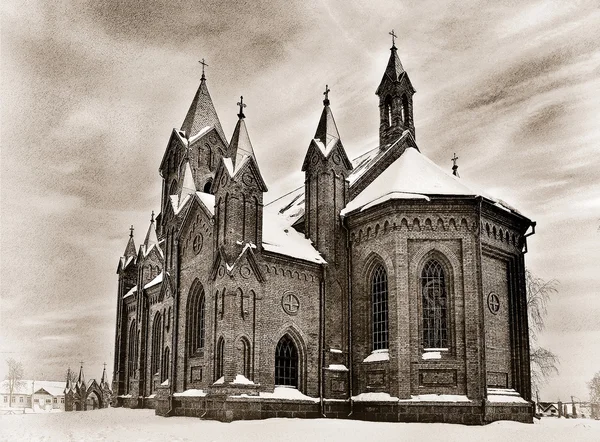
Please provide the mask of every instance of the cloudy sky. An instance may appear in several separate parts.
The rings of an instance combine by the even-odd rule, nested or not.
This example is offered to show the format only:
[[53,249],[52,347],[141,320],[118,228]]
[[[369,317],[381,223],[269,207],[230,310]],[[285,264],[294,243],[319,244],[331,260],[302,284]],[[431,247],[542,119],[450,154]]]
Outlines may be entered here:
[[268,188],[267,201],[302,184],[301,163],[320,116],[323,86],[330,85],[332,107],[341,136],[350,158],[378,143],[378,102],[374,93],[389,57],[390,29],[396,31],[399,54],[417,92],[414,105],[417,140],[422,152],[450,171],[452,153],[458,154],[461,174],[517,207],[539,223],[536,235],[530,238],[526,264],[539,278],[559,280],[559,292],[551,301],[541,343],[561,357],[560,372],[541,393],[542,399],[588,398],[585,383],[600,367],[600,230],[600,117],[600,11],[597,1],[504,1],[500,2],[378,1],[328,1],[246,2],[155,0],[122,2],[105,0],[67,1],[8,0],[2,3],[1,65],[2,80],[0,357],[21,359],[28,377],[62,380],[65,369],[83,359],[88,377],[100,376],[103,361],[112,366],[118,258],[125,248],[130,223],[135,225],[138,246],[147,228],[151,210],[159,209],[160,181],[157,170],[172,128],[180,126],[201,77],[198,60],[206,58],[208,85],[227,136],[232,136],[239,96],[244,94],[248,129]]

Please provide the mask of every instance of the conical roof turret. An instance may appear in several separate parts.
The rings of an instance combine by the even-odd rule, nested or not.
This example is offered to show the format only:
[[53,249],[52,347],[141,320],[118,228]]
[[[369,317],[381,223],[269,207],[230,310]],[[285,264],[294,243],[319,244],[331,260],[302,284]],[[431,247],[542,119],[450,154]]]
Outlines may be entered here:
[[324,95],[325,95],[325,99],[323,101],[324,107],[313,139],[320,140],[326,149],[332,140],[339,140],[340,136],[330,107],[330,102],[327,96],[330,90],[327,85]]
[[83,365],[81,365],[80,368],[79,376],[78,377],[77,384],[76,384],[78,388],[85,388],[86,384],[85,382],[85,378],[83,370]]
[[136,248],[133,236],[134,226],[133,228],[133,224],[130,228],[130,233],[128,242],[123,256],[126,258],[133,257],[137,256],[136,255]]
[[239,169],[243,162],[248,157],[252,157],[258,168],[255,155],[247,130],[245,123],[245,117],[243,110],[246,106],[243,102],[243,97],[240,97],[240,101],[237,106],[240,106],[240,111],[238,114],[238,121],[234,130],[230,144],[229,150],[231,159],[233,160],[234,171]]
[[181,130],[185,132],[187,139],[191,138],[197,134],[204,128],[213,125],[224,141],[226,139],[224,135],[223,130],[213,103],[206,84],[206,79],[203,71],[200,84],[181,127]]
[[158,240],[156,232],[154,215],[154,211],[152,211],[151,216],[151,220],[150,225],[147,232],[143,246],[147,252],[153,245],[157,245],[158,244]]

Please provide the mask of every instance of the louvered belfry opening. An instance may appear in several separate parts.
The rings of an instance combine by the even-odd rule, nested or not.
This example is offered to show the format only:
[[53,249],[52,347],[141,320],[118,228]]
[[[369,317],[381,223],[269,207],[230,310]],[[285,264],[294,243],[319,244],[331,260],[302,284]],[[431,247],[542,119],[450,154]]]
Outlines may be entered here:
[[422,327],[423,335],[423,348],[448,348],[448,330],[447,323],[448,301],[446,285],[443,267],[437,260],[433,259],[427,262],[424,267],[421,276],[422,298],[422,307],[423,323]]
[[298,353],[295,345],[289,335],[286,335],[281,338],[276,348],[275,363],[275,385],[289,386],[298,387]]

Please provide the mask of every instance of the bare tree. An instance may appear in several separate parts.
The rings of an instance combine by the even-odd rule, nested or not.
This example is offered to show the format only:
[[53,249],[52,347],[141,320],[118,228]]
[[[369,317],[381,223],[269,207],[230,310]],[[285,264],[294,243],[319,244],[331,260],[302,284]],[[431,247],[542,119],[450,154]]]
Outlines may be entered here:
[[537,339],[540,332],[542,332],[545,326],[544,322],[547,312],[547,305],[552,295],[558,293],[558,281],[554,279],[547,281],[537,277],[528,270],[526,270],[526,281],[527,303],[529,322],[530,351],[531,365],[531,376],[532,390],[537,391],[539,387],[547,382],[550,376],[558,373],[559,358],[551,351],[539,346]]
[[596,404],[600,404],[600,372],[599,370],[587,384],[588,388],[589,388],[590,402]]
[[23,377],[23,368],[21,362],[18,362],[11,358],[6,360],[8,367],[8,372],[6,376],[6,379],[8,383],[9,393],[9,406],[12,407],[13,399],[13,394],[18,392],[19,388],[26,386],[22,379]]

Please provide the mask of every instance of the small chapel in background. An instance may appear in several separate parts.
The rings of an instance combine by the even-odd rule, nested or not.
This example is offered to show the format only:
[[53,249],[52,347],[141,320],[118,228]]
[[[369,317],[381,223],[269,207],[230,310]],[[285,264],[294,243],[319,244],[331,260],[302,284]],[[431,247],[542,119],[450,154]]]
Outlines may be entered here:
[[[225,421],[274,417],[333,417],[372,420],[480,424],[504,419],[531,422],[530,360],[525,285],[526,238],[534,231],[535,223],[508,204],[458,177],[455,154],[453,172],[436,166],[417,145],[413,101],[416,91],[393,43],[372,107],[379,116],[379,144],[350,160],[334,119],[329,87],[325,90],[320,119],[306,129],[306,149],[296,155],[304,177],[297,189],[265,204],[267,188],[255,152],[246,124],[244,99],[238,100],[238,121],[229,139],[224,132],[207,86],[203,60],[201,82],[180,128],[171,131],[159,169],[162,185],[158,215],[152,214],[143,242],[136,248],[133,229],[117,268],[118,279],[113,390],[113,405],[154,408],[159,416],[185,415]],[[261,118],[250,115],[256,125]]]

